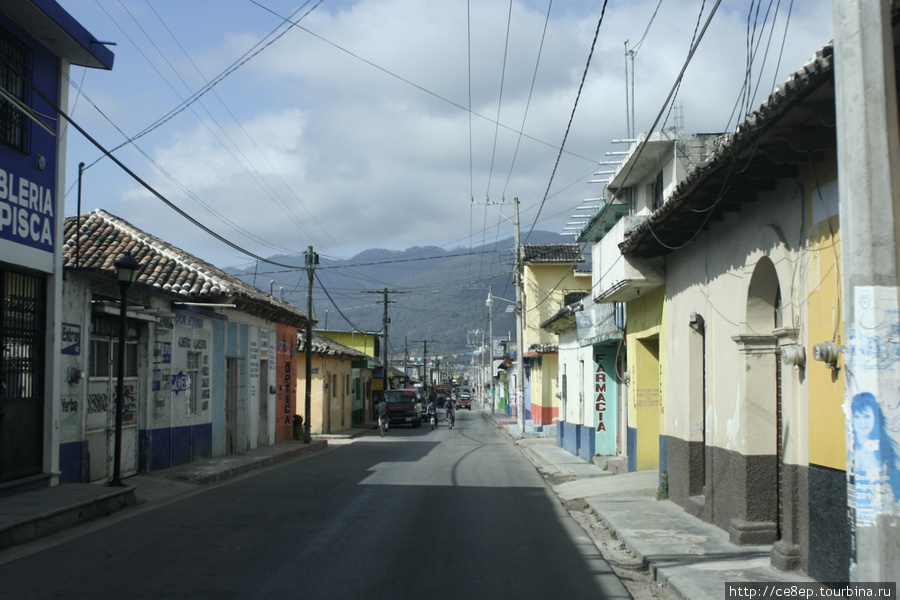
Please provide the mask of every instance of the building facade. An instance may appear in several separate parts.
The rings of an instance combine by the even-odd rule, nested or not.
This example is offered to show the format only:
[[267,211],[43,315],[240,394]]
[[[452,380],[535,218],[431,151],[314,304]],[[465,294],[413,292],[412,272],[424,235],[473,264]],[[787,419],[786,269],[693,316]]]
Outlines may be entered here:
[[67,333],[61,319],[63,275],[61,268],[65,179],[65,144],[67,124],[59,109],[68,105],[68,76],[71,65],[110,70],[113,64],[113,54],[53,0],[5,0],[0,11],[0,84],[6,93],[0,99],[0,413],[0,486],[37,487],[55,483],[59,469],[59,422],[67,416],[60,399],[58,359]]
[[330,433],[343,430],[367,422],[366,416],[371,414],[371,393],[366,397],[366,390],[371,391],[372,370],[375,365],[369,365],[370,357],[363,353],[338,343],[322,335],[314,333],[312,343],[308,349],[304,331],[298,335],[297,404],[297,413],[305,416],[306,364],[306,353],[311,351],[310,392],[310,430],[312,434]]
[[[98,210],[87,215],[66,219],[64,261],[66,277],[61,311],[65,343],[57,359],[61,370],[58,456],[62,482],[89,482],[113,480],[115,445],[121,447],[121,476],[163,469],[200,459],[232,454],[290,439],[296,406],[296,329],[306,324],[304,312],[265,293],[106,212]],[[114,262],[127,252],[139,263],[140,271],[127,296],[123,383],[123,415],[120,433],[116,432],[121,295]]]
[[[843,373],[837,347],[843,344],[840,280],[842,267],[835,143],[833,52],[830,45],[780,87],[732,133],[722,137],[715,152],[690,172],[647,219],[631,229],[620,246],[626,260],[665,260],[665,287],[656,292],[663,307],[657,345],[648,350],[650,368],[660,364],[660,465],[670,498],[691,513],[719,526],[738,544],[771,544],[771,563],[784,570],[800,570],[823,582],[849,578],[850,552]],[[629,303],[629,330],[635,316]]]

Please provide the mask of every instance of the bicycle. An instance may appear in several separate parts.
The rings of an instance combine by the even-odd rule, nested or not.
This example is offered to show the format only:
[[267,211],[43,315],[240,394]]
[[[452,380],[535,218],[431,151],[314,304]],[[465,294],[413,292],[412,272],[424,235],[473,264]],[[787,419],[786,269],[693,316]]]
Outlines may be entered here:
[[379,417],[378,422],[378,426],[380,433],[381,437],[385,436],[387,432],[386,417]]
[[455,416],[451,410],[448,410],[447,415],[448,429],[452,429],[455,423]]
[[437,427],[437,423],[436,414],[434,413],[430,413],[430,421],[432,430],[433,430]]

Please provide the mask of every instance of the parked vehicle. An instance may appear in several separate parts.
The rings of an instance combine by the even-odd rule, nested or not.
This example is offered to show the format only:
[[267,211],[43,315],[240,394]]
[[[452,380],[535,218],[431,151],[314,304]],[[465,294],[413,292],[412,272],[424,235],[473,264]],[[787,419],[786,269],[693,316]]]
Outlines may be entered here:
[[461,409],[465,408],[466,409],[471,410],[471,397],[469,391],[461,391],[456,401],[456,408]]
[[412,389],[396,389],[384,391],[384,396],[388,406],[388,416],[391,424],[408,424],[413,427],[417,427],[421,425],[421,401],[416,391]]

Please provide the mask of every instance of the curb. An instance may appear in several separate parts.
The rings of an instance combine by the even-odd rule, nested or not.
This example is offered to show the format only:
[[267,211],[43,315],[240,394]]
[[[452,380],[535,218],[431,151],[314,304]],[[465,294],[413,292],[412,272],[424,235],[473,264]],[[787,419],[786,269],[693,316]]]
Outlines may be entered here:
[[[198,484],[207,484],[220,482],[238,475],[305,455],[311,455],[327,450],[328,446],[327,440],[314,440],[310,444],[297,447],[289,451],[260,457],[246,457],[226,458],[204,465],[199,465],[180,473],[173,473],[165,476],[170,479]],[[234,464],[226,467],[229,462]]]
[[[26,519],[0,528],[0,549],[4,549],[38,539],[111,514],[136,505],[135,486],[125,486],[73,504],[49,510]],[[46,488],[48,494],[55,493],[53,488]]]

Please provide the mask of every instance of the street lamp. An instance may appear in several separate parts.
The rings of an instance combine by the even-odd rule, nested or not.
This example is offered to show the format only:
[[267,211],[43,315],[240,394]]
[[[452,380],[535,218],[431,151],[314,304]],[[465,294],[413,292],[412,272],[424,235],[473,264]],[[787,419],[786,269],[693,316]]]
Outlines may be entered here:
[[122,425],[124,409],[124,391],[125,351],[127,324],[127,290],[135,280],[140,269],[140,265],[130,254],[126,253],[113,263],[116,268],[120,291],[119,341],[118,350],[117,390],[115,424],[114,471],[110,486],[122,486],[121,477],[121,467]]

